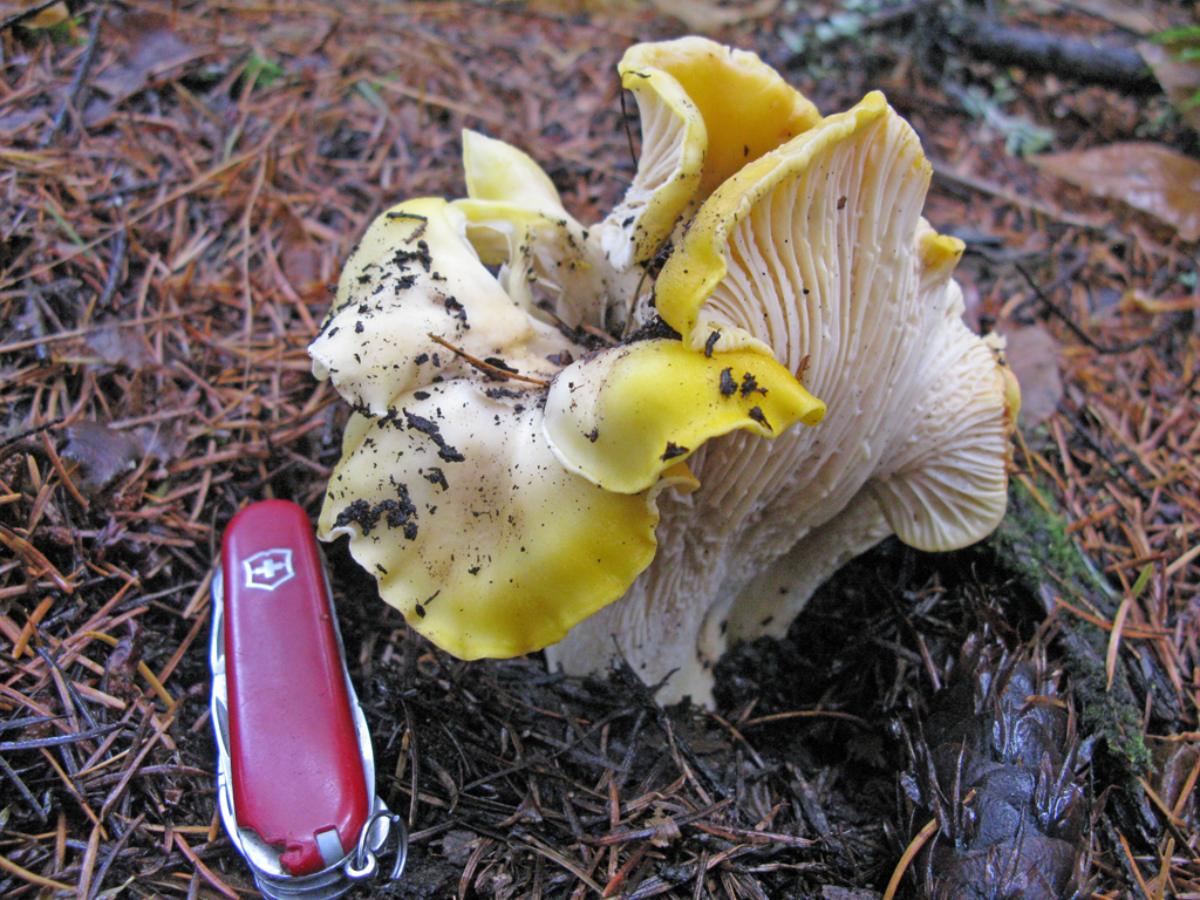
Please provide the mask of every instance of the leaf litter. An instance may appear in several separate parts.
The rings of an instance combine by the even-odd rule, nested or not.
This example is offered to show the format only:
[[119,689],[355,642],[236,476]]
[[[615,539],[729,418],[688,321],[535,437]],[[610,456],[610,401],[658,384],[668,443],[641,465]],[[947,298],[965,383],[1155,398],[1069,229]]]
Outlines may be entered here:
[[1043,170],[1072,183],[1097,196],[1119,200],[1147,213],[1176,229],[1185,242],[1200,240],[1200,161],[1160,145],[1141,142],[1124,142],[1080,151],[1039,156],[1033,161]]
[[[249,497],[287,496],[316,512],[346,412],[310,378],[305,350],[329,301],[328,286],[360,231],[385,206],[407,196],[460,193],[457,134],[466,125],[521,145],[544,164],[580,219],[598,220],[633,174],[613,67],[630,41],[682,34],[680,21],[631,4],[493,6],[468,2],[328,5],[310,1],[288,9],[223,4],[78,8],[78,23],[4,29],[0,217],[0,398],[0,726],[4,731],[0,893],[246,894],[252,883],[216,820],[205,649],[215,548],[223,525]],[[1051,388],[1016,452],[1013,481],[1066,520],[1055,547],[1080,547],[1095,580],[1048,571],[1032,589],[1002,566],[999,542],[935,559],[887,543],[825,587],[785,640],[740,647],[721,662],[718,713],[660,709],[628,674],[587,682],[547,674],[538,659],[462,664],[410,634],[335,545],[330,558],[351,667],[373,729],[381,794],[409,819],[414,855],[399,896],[874,896],[890,879],[909,839],[896,785],[906,762],[891,723],[916,719],[968,637],[986,626],[1010,648],[1036,642],[1079,682],[1071,637],[1084,625],[1104,635],[1098,664],[1138,711],[1111,740],[1145,744],[1149,763],[1135,772],[1115,750],[1093,762],[1089,839],[1097,894],[1200,891],[1195,803],[1200,501],[1196,250],[1185,219],[1158,219],[1097,191],[1069,189],[979,130],[961,96],[1003,97],[1004,114],[1053,133],[1055,152],[1140,140],[1194,156],[1198,145],[1164,98],[1144,98],[933,53],[938,23],[910,10],[868,10],[803,54],[787,48],[840,9],[747,3],[755,18],[715,17],[715,36],[758,51],[829,112],[878,87],[915,124],[938,171],[928,217],[968,242],[962,267],[982,327],[1050,335],[1029,352],[1035,373],[1057,351],[1062,394]],[[1016,12],[1025,24],[1098,32],[1112,27],[1092,2]]]

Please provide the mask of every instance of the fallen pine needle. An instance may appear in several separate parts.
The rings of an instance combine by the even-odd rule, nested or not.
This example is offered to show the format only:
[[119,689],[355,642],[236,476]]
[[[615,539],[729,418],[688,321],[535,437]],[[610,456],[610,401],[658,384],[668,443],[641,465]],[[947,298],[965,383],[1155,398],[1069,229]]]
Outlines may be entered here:
[[12,656],[18,660],[28,650],[28,644],[38,625],[53,605],[55,600],[54,595],[46,595],[30,614],[12,650]]
[[1182,829],[1186,829],[1186,823],[1179,818],[1143,776],[1139,776],[1137,779],[1147,796],[1152,802],[1174,826]]
[[1137,864],[1135,857],[1124,834],[1118,831],[1117,836],[1124,852],[1129,866],[1144,897],[1152,897],[1151,891],[1140,869]]
[[100,829],[101,839],[108,840],[108,834],[102,823],[102,817],[98,816],[89,804],[85,796],[78,791],[71,779],[46,748],[42,747],[40,752],[61,780],[69,793],[82,809],[94,826]]
[[1167,888],[1170,877],[1172,858],[1174,853],[1175,843],[1174,837],[1168,837],[1160,859],[1160,870],[1155,879],[1155,891],[1154,896],[1157,900],[1161,900],[1167,896]]
[[89,502],[80,491],[56,450],[54,444],[47,433],[43,431],[41,434],[43,449],[59,477],[60,481],[77,504],[86,512],[90,506]]
[[1118,653],[1124,624],[1133,601],[1132,594],[1123,599],[1114,618],[1113,626],[1110,635],[1105,659],[1106,677],[1106,690],[1111,690],[1114,678]]
[[[153,691],[164,703],[169,711],[175,707],[175,700],[144,661],[138,661],[137,670],[147,682]],[[107,634],[91,630],[82,632],[87,636],[93,639],[101,641],[113,647],[117,647],[118,639]]]
[[1122,601],[1114,618],[1113,625],[1106,654],[1106,669],[1107,679],[1106,690],[1110,690],[1114,679],[1117,659],[1121,638],[1129,611],[1132,605],[1144,590],[1153,574],[1153,566],[1148,564],[1141,570],[1137,579],[1127,595]]
[[570,872],[577,878],[595,892],[603,896],[604,889],[585,871],[580,866],[530,835],[523,838],[527,846],[532,850]]
[[545,380],[525,375],[496,366],[469,354],[442,338],[431,333],[427,333],[428,337],[436,343],[449,350],[475,368],[499,378],[519,381],[536,385],[547,389],[550,383]]
[[0,856],[0,868],[19,878],[37,886],[74,893],[76,886],[53,880],[30,871],[1,855]]
[[53,563],[39,550],[22,537],[4,526],[0,526],[0,543],[4,544],[15,553],[23,557],[28,565],[39,574],[49,575],[63,592],[68,595],[74,592],[76,585],[63,575]]
[[1191,563],[1200,553],[1200,544],[1197,544],[1167,566],[1166,573],[1168,577],[1172,576],[1179,571]]
[[169,830],[173,834],[177,833],[182,834],[194,834],[205,835],[206,840],[212,840],[216,837],[209,838],[211,831],[211,825],[173,825],[169,826],[154,824],[148,824],[144,826],[146,831],[154,833],[164,833]]
[[1196,762],[1191,769],[1183,787],[1181,789],[1175,804],[1172,810],[1172,815],[1177,818],[1181,817],[1188,801],[1196,785],[1198,776],[1200,778],[1200,756],[1198,756]]
[[917,834],[905,849],[899,860],[883,895],[883,900],[893,900],[908,867],[925,844],[937,832],[939,825],[937,818],[930,820]]
[[80,878],[77,888],[77,896],[86,897],[91,896],[92,883],[94,876],[100,841],[103,829],[98,825],[92,827],[87,844],[83,861],[80,866]]
[[[1056,607],[1063,609],[1105,631],[1109,631],[1114,627],[1111,623],[1099,616],[1082,609],[1064,600],[1060,596],[1055,596],[1054,600]],[[1164,629],[1153,628],[1146,626],[1127,626],[1123,630],[1124,635],[1129,638],[1150,639],[1169,637],[1171,633]]]
[[177,830],[173,832],[173,837],[177,847],[193,865],[198,873],[224,896],[237,900],[238,896],[237,892],[218,877],[195,853],[180,832]]
[[862,718],[849,713],[835,710],[795,710],[756,717],[740,723],[739,727],[745,728],[798,718],[833,718],[852,722],[863,727],[868,727],[869,723]]

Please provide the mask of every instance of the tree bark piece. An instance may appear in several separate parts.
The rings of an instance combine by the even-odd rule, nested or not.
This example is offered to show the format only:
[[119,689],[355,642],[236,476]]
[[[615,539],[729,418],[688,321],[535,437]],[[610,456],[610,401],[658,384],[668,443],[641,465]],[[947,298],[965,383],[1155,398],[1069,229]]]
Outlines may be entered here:
[[949,23],[951,32],[961,47],[979,58],[999,64],[1020,66],[1031,71],[1048,72],[1064,78],[1111,87],[1138,94],[1156,94],[1160,89],[1149,66],[1137,50],[1104,42],[1023,27],[1004,25],[991,19],[954,16]]

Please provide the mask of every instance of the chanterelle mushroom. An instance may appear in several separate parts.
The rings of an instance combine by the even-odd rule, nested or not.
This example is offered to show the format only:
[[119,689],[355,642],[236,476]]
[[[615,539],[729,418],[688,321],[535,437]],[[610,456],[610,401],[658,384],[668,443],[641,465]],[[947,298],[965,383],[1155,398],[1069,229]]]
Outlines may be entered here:
[[[985,536],[1004,513],[1008,440],[1018,394],[995,349],[962,326],[960,293],[951,275],[962,245],[933,231],[920,216],[931,173],[913,131],[874,93],[849,112],[821,120],[809,104],[757,59],[698,38],[632,48],[621,67],[625,84],[635,90],[648,134],[637,178],[618,211],[590,231],[567,215],[550,181],[524,152],[480,135],[464,135],[468,199],[409,201],[376,220],[343,272],[335,305],[311,349],[315,366],[355,407],[321,515],[321,536],[350,535],[352,554],[377,577],[383,597],[434,642],[462,657],[515,655],[548,645],[549,661],[571,672],[601,671],[619,653],[651,684],[669,678],[660,699],[711,702],[711,667],[729,641],[783,631],[816,586],[845,560],[891,533],[923,549],[953,549]],[[572,328],[620,323],[636,301],[635,322],[661,317],[659,327],[598,349],[577,344]],[[744,139],[721,121],[733,107],[746,114]],[[656,280],[650,258],[669,237],[674,243]],[[729,86],[758,87],[740,102]]]
[[530,313],[550,317],[572,328],[581,325],[604,327],[612,310],[623,315],[636,286],[637,274],[620,270],[609,262],[586,229],[565,210],[551,180],[528,155],[506,143],[466,129],[463,133],[463,164],[468,197],[452,203],[467,218],[469,239],[485,264],[501,266],[498,280],[511,298]]
[[805,368],[804,383],[829,404],[829,417],[815,429],[793,429],[771,443],[734,433],[708,443],[689,463],[702,487],[687,496],[662,498],[658,556],[622,599],[581,624],[547,654],[568,672],[603,670],[617,648],[650,684],[671,676],[659,699],[711,702],[711,668],[729,641],[783,632],[816,587],[842,563],[892,533],[921,550],[950,550],[978,540],[994,529],[1006,507],[1006,466],[1016,387],[992,348],[962,325],[961,293],[950,275],[961,253],[960,241],[937,235],[920,217],[931,171],[913,131],[874,93],[852,110],[828,119],[738,171],[707,199],[656,281],[656,309],[692,348],[719,352],[745,349],[768,353],[790,370]]
[[[653,339],[590,352],[531,314],[485,266],[468,236],[475,230],[462,206],[428,198],[406,202],[383,214],[367,231],[342,274],[334,306],[310,349],[318,376],[327,376],[355,408],[344,437],[341,459],[331,478],[318,525],[322,538],[349,535],[352,555],[376,577],[382,597],[403,611],[411,625],[440,646],[464,658],[512,656],[542,648],[589,614],[620,596],[655,553],[656,499],[664,487],[696,484],[683,462],[707,440],[740,427],[770,437],[799,420],[817,422],[824,410],[776,360],[759,352],[694,352],[676,338]],[[763,398],[723,390],[723,380],[732,371],[763,385]],[[579,466],[565,467],[548,433],[578,450]],[[579,444],[602,451],[597,466]],[[590,476],[598,467],[617,489]],[[582,422],[583,432],[561,426]],[[560,427],[548,426],[549,409]]]

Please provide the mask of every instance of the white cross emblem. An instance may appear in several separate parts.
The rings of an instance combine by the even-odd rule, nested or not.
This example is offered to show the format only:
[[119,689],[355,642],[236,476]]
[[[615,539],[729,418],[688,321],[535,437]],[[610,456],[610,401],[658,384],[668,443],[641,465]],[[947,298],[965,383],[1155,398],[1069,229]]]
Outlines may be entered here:
[[243,561],[245,576],[245,587],[272,591],[295,576],[292,561],[292,550],[287,548],[273,548],[253,554]]

